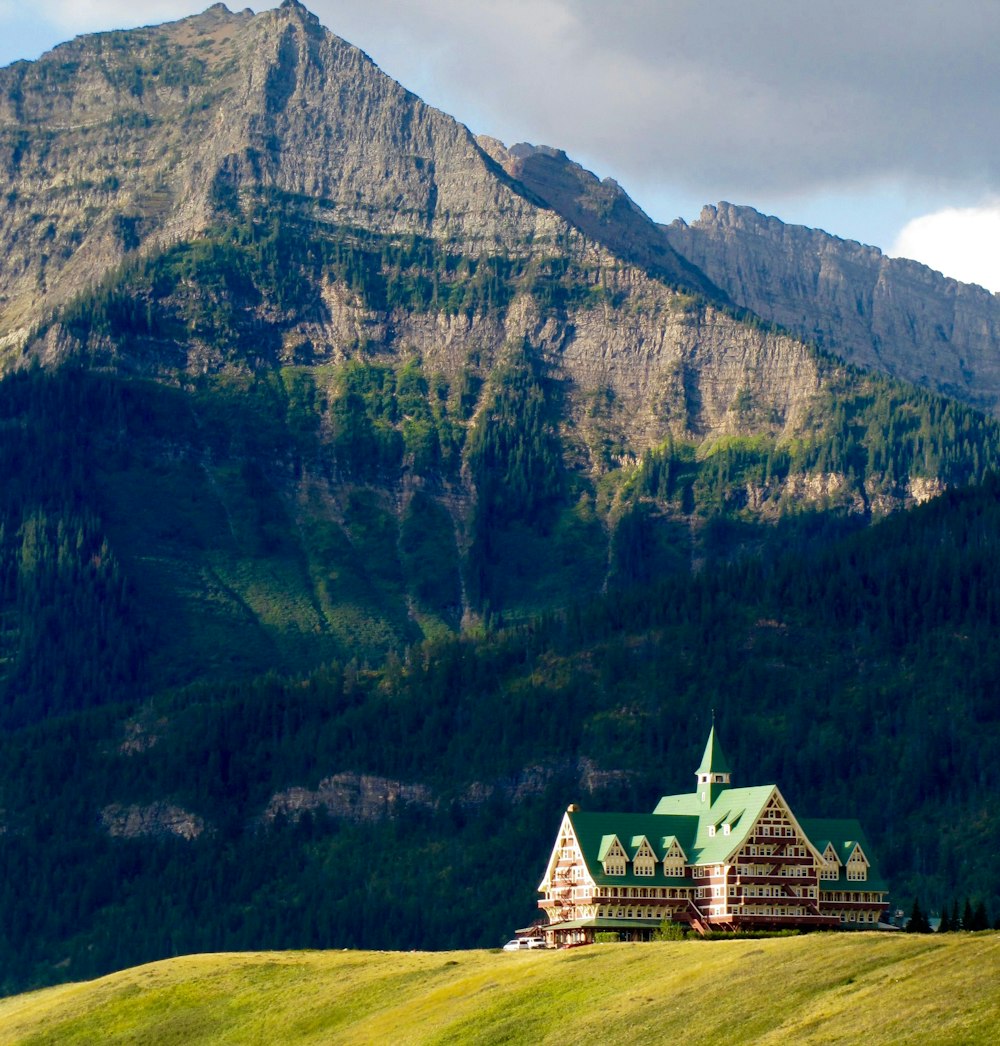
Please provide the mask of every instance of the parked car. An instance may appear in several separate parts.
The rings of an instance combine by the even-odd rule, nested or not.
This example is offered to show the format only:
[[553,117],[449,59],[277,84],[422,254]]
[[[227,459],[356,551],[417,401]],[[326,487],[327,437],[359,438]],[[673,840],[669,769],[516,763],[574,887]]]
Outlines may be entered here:
[[538,949],[544,949],[546,945],[545,939],[541,937],[523,937],[513,939],[509,941],[503,946],[503,950],[508,951],[516,951]]

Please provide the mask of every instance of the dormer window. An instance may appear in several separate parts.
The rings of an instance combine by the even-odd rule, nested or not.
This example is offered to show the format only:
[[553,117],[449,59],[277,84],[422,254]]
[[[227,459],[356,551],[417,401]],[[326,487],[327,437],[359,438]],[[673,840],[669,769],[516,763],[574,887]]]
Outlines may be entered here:
[[856,846],[847,862],[846,869],[847,879],[853,881],[866,881],[868,872],[868,862],[860,846]]
[[628,859],[627,854],[617,837],[612,836],[605,839],[600,857],[605,874],[617,876],[626,874]]
[[683,851],[675,838],[669,837],[663,840],[665,851],[663,862],[663,873],[669,877],[683,877],[685,873],[685,857]]
[[723,827],[723,835],[727,836],[731,834],[731,825],[728,823],[724,823],[722,827]]
[[709,837],[715,837],[716,833],[716,825],[709,825],[707,831]]
[[657,857],[648,839],[644,835],[632,838],[632,845],[635,849],[633,860],[633,871],[636,876],[652,877],[655,873]]

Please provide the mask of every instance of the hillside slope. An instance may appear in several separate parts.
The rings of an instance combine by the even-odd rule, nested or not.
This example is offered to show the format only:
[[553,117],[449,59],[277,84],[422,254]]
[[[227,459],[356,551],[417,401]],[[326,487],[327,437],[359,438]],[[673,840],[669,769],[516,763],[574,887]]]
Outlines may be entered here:
[[563,953],[268,953],[192,956],[131,970],[89,984],[71,985],[0,1002],[0,1043],[123,1043],[192,1044],[278,1042],[285,1044],[334,1043],[559,1043],[593,1041],[659,1044],[679,1040],[692,1044],[849,1043],[993,1043],[1000,1002],[995,970],[1000,959],[1000,939],[994,934],[944,939],[828,934],[781,940],[601,946]]

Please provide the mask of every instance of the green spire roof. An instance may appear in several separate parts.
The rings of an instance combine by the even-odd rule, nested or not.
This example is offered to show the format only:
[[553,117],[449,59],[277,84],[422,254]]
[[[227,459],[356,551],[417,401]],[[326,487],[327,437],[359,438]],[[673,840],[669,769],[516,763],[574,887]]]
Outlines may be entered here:
[[732,771],[716,737],[714,723],[713,723],[700,766],[696,771],[697,774],[728,774]]

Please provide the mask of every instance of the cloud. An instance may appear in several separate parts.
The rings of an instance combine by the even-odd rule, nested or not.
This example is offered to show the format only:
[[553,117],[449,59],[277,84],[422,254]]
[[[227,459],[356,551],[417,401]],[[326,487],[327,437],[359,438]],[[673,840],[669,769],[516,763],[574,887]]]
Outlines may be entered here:
[[889,252],[893,256],[910,258],[963,282],[974,283],[1000,294],[1000,200],[980,207],[946,209],[914,219],[903,228]]

